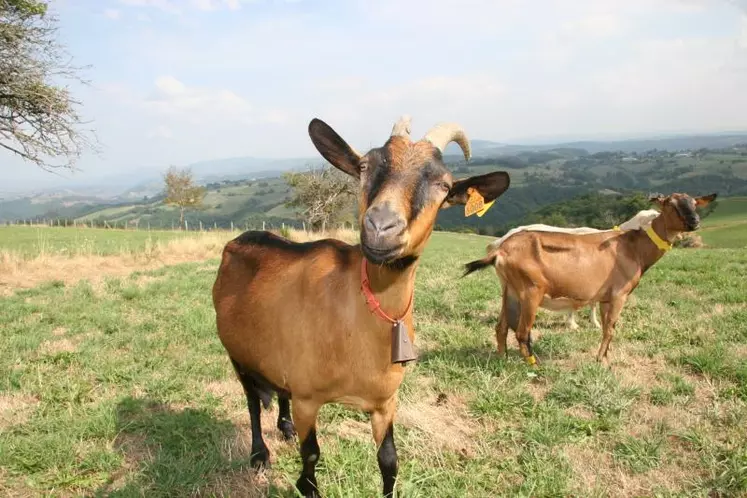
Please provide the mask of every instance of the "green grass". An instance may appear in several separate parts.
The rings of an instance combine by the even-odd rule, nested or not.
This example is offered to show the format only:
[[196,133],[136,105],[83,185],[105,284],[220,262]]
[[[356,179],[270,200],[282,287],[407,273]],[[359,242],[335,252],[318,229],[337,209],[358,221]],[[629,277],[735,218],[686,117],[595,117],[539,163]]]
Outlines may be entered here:
[[[610,349],[612,370],[597,365],[593,358],[601,336],[583,311],[578,332],[565,330],[564,316],[542,311],[535,327],[536,351],[542,363],[536,372],[524,364],[510,341],[508,359],[496,356],[493,329],[499,308],[499,284],[490,269],[459,280],[461,264],[482,255],[490,238],[435,232],[418,271],[415,310],[420,360],[409,367],[399,397],[399,420],[394,432],[400,459],[399,490],[406,497],[457,496],[737,496],[747,494],[747,372],[744,361],[747,345],[747,251],[675,249],[647,273],[625,310]],[[72,496],[290,496],[300,468],[296,446],[278,439],[272,412],[263,418],[274,469],[258,480],[248,466],[249,421],[242,392],[216,334],[210,295],[217,260],[172,266],[92,285],[86,281],[68,286],[53,282],[0,298],[0,494]],[[366,415],[328,404],[321,412],[319,427],[321,455],[317,476],[326,497],[378,496],[381,481]]]
[[105,255],[135,252],[142,252],[148,244],[152,245],[160,241],[165,241],[194,234],[176,231],[116,230],[81,228],[57,228],[26,226],[0,226],[0,251],[4,250],[16,252],[28,257],[36,256],[41,254],[54,255],[88,255],[92,254]]
[[747,197],[732,197],[718,200],[718,205],[714,212],[703,220],[703,228],[698,232],[709,247],[730,248],[747,248]]

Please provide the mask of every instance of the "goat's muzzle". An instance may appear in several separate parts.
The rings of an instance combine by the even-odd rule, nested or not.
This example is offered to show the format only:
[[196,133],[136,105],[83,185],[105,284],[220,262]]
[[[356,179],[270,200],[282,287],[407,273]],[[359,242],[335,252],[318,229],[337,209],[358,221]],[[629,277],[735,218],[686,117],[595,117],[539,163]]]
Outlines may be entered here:
[[700,221],[699,217],[690,217],[686,219],[686,224],[688,231],[695,231],[700,228]]
[[361,233],[361,247],[366,257],[374,264],[382,264],[396,259],[400,254],[404,246],[403,236],[406,230],[407,225],[404,218],[390,208],[388,204],[370,206],[364,216]]

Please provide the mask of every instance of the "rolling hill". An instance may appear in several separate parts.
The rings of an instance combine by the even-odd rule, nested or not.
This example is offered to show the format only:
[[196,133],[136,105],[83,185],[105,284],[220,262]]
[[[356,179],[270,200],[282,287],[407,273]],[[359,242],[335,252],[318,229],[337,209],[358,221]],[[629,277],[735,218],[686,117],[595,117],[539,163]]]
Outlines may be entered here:
[[[444,158],[458,178],[500,169],[510,171],[513,186],[483,218],[465,218],[459,209],[444,210],[439,214],[438,225],[440,229],[477,231],[490,234],[500,233],[543,207],[587,194],[624,195],[638,193],[682,191],[697,194],[719,192],[721,197],[747,195],[747,135],[685,137],[614,142],[580,142],[546,146],[516,146],[481,140],[473,140],[473,159],[467,164],[458,154],[458,147],[451,143]],[[188,213],[188,222],[195,227],[200,222],[208,226],[257,226],[263,222],[301,225],[295,213],[284,205],[289,195],[289,188],[280,177],[283,170],[298,170],[321,161],[298,159],[264,161],[254,158],[235,158],[192,164],[196,178],[208,188],[204,209]],[[178,217],[175,210],[162,204],[160,179],[148,179],[109,198],[87,196],[83,193],[48,193],[0,202],[0,220],[65,217],[78,220],[170,228]],[[719,147],[664,150],[656,147],[665,144],[672,146],[715,144]],[[606,146],[608,150],[592,152]]]

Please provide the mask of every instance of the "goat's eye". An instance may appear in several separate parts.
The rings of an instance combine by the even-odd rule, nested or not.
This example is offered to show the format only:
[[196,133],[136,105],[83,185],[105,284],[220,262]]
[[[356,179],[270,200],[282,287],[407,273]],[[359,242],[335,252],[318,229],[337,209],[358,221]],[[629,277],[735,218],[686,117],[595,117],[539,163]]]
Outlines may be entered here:
[[445,192],[448,192],[451,188],[451,186],[446,182],[438,182],[436,185],[437,187]]

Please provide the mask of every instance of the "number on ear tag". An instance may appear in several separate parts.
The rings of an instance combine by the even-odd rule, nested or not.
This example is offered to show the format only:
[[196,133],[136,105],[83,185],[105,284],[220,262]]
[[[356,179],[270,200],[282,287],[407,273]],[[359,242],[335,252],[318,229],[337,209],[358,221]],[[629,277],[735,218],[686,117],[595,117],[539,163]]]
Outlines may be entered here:
[[483,196],[475,189],[471,186],[467,191],[469,197],[465,205],[465,218],[472,215],[483,209],[485,205]]

